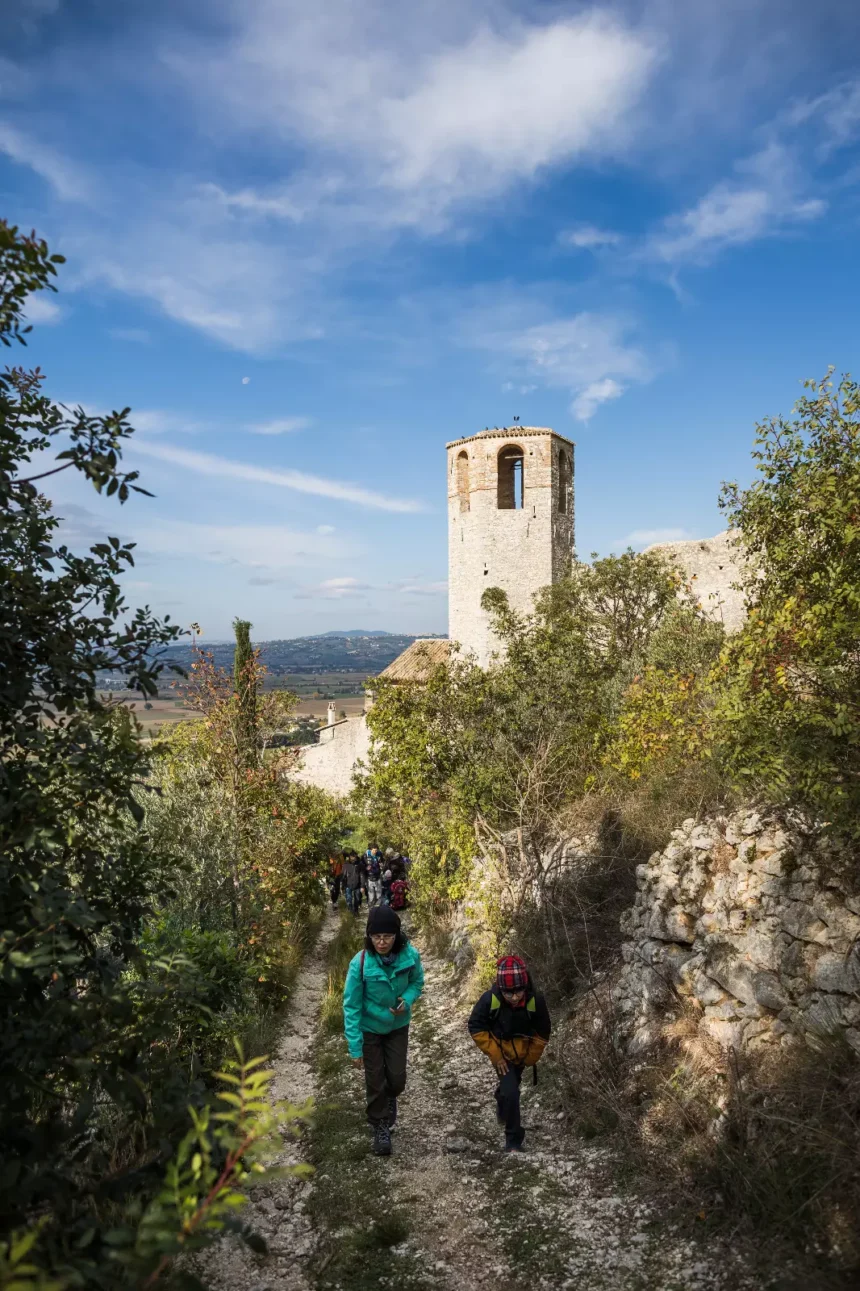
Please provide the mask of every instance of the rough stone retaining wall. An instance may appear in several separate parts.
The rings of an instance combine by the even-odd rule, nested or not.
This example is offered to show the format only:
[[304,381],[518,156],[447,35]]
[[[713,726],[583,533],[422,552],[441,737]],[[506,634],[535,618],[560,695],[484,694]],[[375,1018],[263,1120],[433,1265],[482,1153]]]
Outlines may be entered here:
[[669,846],[637,869],[638,890],[635,905],[624,915],[624,967],[614,995],[621,1015],[622,1040],[633,1053],[657,1041],[664,1021],[685,1001],[699,1017],[699,1030],[723,1046],[746,1050],[796,1043],[797,1039],[839,1034],[860,1054],[860,898],[856,879],[857,861],[826,838],[806,836],[798,827],[766,814],[750,810],[701,822],[687,820],[673,835]]

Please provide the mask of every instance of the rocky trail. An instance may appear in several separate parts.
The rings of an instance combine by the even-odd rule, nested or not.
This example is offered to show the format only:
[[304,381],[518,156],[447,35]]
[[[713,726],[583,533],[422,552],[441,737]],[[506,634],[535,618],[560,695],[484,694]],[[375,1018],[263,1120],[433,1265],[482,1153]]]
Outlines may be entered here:
[[552,1080],[523,1084],[528,1153],[505,1155],[494,1111],[492,1069],[468,1038],[463,1007],[455,998],[449,965],[425,952],[426,990],[411,1030],[409,1078],[389,1160],[373,1158],[364,1114],[362,1074],[349,1066],[333,998],[326,1008],[327,960],[338,938],[348,953],[354,930],[330,916],[314,952],[300,976],[277,1058],[277,1096],[299,1101],[311,1093],[318,1099],[318,1117],[308,1138],[285,1148],[283,1165],[307,1158],[316,1166],[312,1180],[283,1179],[255,1190],[247,1218],[268,1242],[269,1254],[258,1257],[229,1238],[208,1254],[203,1276],[214,1288],[241,1287],[251,1291],[367,1291],[377,1287],[440,1291],[477,1291],[512,1286],[593,1291],[739,1291],[773,1285],[751,1271],[749,1252],[705,1233],[696,1238],[664,1217],[620,1172],[609,1147],[577,1137],[567,1127]]

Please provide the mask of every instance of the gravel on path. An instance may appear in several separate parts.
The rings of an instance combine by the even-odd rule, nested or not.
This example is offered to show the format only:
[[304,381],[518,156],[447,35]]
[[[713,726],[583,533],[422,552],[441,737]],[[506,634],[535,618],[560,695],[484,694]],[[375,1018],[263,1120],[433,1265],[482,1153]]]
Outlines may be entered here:
[[[251,1191],[249,1203],[241,1218],[267,1241],[268,1255],[255,1255],[237,1236],[226,1236],[196,1259],[198,1275],[212,1291],[311,1291],[314,1283],[308,1271],[310,1261],[316,1252],[319,1239],[305,1211],[311,1183],[307,1179],[285,1176],[259,1185]],[[301,968],[287,1008],[284,1028],[271,1064],[276,1073],[271,1088],[273,1100],[300,1104],[318,1092],[312,1050],[321,1003],[327,984],[326,948],[337,930],[337,921],[329,917],[322,926],[317,942]],[[287,1137],[275,1165],[282,1168],[306,1163],[306,1140]]]
[[638,1193],[634,1183],[622,1183],[610,1147],[579,1139],[569,1131],[552,1081],[522,1084],[527,1153],[503,1154],[503,1132],[495,1120],[494,1072],[467,1035],[463,1004],[457,999],[449,963],[425,953],[426,989],[411,1028],[408,1087],[400,1105],[391,1158],[373,1158],[363,1110],[363,1079],[348,1063],[343,1037],[318,1028],[317,1022],[327,983],[326,949],[342,923],[331,916],[300,974],[275,1062],[274,1094],[296,1103],[316,1094],[328,1105],[310,1142],[287,1140],[280,1165],[292,1165],[313,1156],[318,1170],[313,1180],[278,1179],[255,1189],[245,1217],[267,1239],[269,1255],[256,1256],[235,1238],[226,1238],[199,1258],[199,1273],[213,1291],[364,1291],[376,1287],[415,1291],[475,1291],[522,1286],[541,1291],[761,1291],[770,1284],[754,1273],[751,1252],[707,1233],[696,1240],[657,1212],[652,1201]]

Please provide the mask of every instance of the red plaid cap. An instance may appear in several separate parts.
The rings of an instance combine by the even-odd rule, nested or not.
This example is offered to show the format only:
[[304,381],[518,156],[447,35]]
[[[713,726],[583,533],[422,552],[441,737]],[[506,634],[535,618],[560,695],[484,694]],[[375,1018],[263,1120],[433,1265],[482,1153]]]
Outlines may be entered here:
[[507,956],[497,960],[497,983],[501,990],[507,992],[514,992],[527,989],[528,983],[528,972],[522,959],[516,956]]

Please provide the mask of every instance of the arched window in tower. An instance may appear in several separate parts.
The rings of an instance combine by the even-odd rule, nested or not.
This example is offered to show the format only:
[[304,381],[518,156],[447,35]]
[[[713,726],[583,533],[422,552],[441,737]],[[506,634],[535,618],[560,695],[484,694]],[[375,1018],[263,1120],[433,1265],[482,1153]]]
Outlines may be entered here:
[[570,458],[566,452],[562,450],[559,454],[558,461],[558,512],[563,513],[568,512],[572,481],[572,475]]
[[457,488],[460,512],[468,512],[470,508],[469,467],[469,458],[466,450],[462,450],[458,455],[456,463],[457,479]]
[[498,509],[522,509],[524,505],[524,453],[522,448],[517,445],[507,445],[501,449],[498,455],[497,500]]

